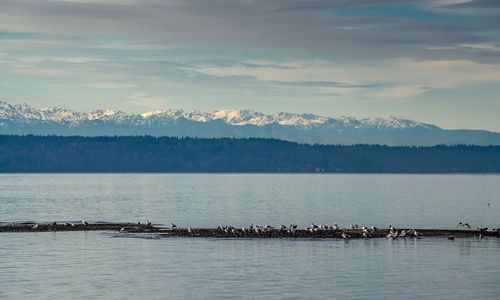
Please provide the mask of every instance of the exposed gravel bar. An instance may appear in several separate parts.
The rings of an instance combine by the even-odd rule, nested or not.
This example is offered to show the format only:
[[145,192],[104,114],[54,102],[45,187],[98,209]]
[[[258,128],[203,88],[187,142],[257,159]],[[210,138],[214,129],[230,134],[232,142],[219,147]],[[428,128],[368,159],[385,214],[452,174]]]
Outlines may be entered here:
[[[215,238],[342,238],[343,231],[351,238],[363,238],[362,229],[335,230],[321,230],[314,232],[302,229],[291,232],[276,229],[265,232],[243,231],[231,232],[226,232],[218,228],[176,228],[172,229],[164,227],[133,223],[115,223],[93,224],[51,224],[7,224],[0,226],[0,232],[46,232],[69,231],[117,231],[125,233],[153,233],[160,237],[192,237]],[[425,237],[444,237],[451,238],[489,236],[500,237],[500,231],[474,230],[455,230],[433,229],[415,229]],[[369,238],[376,238],[385,237],[389,233],[389,229],[380,229],[375,231],[370,231]],[[405,237],[416,237],[412,234]],[[410,229],[401,229],[406,231]]]

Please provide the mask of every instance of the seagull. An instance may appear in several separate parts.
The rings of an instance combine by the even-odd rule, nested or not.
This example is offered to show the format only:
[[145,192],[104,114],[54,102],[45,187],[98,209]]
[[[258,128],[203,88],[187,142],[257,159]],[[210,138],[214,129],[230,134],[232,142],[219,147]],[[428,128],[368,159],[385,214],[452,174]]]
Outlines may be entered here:
[[66,222],[64,222],[63,224],[64,226],[68,226],[70,225]]
[[33,229],[37,229],[39,226],[40,225],[36,224],[32,226]]
[[364,238],[368,238],[369,236],[367,231],[363,231],[362,235],[363,235]]
[[396,230],[395,232],[391,232],[385,236],[389,239],[390,238],[396,238],[398,237],[398,233]]
[[147,226],[151,226],[151,223],[148,219],[145,224]]
[[170,226],[172,229],[178,227],[173,223],[171,221]]
[[406,235],[406,231],[404,230],[402,230],[399,235],[399,237],[405,237]]
[[85,226],[89,224],[84,220],[82,220],[82,224]]
[[128,228],[126,227],[122,227],[120,230],[120,232],[126,232]]
[[191,234],[192,234],[192,231],[190,227],[188,227],[187,230],[188,233]]
[[413,231],[415,237],[419,237],[424,235],[423,234],[415,230],[414,229],[414,233]]
[[342,238],[345,239],[349,239],[350,237],[350,235],[345,232],[342,233]]
[[333,222],[333,230],[339,230],[339,225],[335,222]]

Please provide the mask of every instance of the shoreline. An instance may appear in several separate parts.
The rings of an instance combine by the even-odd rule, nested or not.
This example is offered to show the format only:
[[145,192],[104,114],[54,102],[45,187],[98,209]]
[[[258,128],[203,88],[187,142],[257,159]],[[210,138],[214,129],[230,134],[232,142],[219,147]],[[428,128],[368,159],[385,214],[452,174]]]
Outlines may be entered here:
[[[337,238],[341,239],[344,232],[354,239],[361,238],[377,238],[386,237],[389,233],[389,229],[380,229],[370,232],[368,237],[363,237],[363,229],[331,230],[320,230],[313,232],[308,230],[300,229],[290,232],[277,229],[264,232],[245,231],[227,232],[218,228],[169,228],[151,225],[132,223],[117,223],[95,224],[54,224],[15,224],[0,225],[0,233],[9,232],[55,232],[78,231],[114,231],[126,233],[148,233],[155,234],[161,237],[191,237],[214,238],[316,238],[320,239]],[[423,235],[418,237],[445,237],[450,238],[490,236],[496,237],[500,237],[500,231],[472,230],[427,229],[415,229]],[[417,237],[413,235],[408,235],[404,237],[393,237],[396,238]],[[405,231],[410,229],[401,229]]]

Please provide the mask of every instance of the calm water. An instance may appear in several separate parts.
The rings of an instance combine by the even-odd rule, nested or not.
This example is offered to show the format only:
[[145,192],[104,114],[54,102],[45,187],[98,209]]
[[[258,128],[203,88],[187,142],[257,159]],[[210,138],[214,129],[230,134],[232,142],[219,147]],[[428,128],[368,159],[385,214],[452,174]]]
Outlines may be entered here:
[[[500,238],[479,239],[471,238],[449,240],[441,238],[394,240],[379,239],[342,241],[338,240],[252,240],[179,238],[157,239],[151,236],[120,234],[108,232],[59,232],[55,233],[0,233],[0,299],[32,298],[43,299],[134,299],[146,297],[152,299],[248,298],[355,299],[498,299],[500,274]],[[330,223],[334,220],[345,226],[351,223],[381,226],[455,228],[458,221],[465,221],[474,226],[500,227],[500,176],[492,175],[287,175],[245,174],[238,175],[176,174],[41,174],[37,175],[11,174],[0,176],[0,221],[68,221],[85,219],[91,221],[142,221],[149,219],[158,224],[167,224],[172,221],[181,226],[215,226],[220,223],[245,226],[250,222],[264,224],[297,223],[302,226],[315,222]]]

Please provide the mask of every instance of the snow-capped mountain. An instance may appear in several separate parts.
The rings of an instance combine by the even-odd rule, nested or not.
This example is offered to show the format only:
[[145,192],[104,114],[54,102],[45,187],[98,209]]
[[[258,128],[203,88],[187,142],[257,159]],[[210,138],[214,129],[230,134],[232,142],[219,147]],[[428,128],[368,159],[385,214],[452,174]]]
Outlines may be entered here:
[[5,102],[0,102],[0,134],[83,135],[87,136],[110,135],[196,136],[201,137],[261,137],[281,139],[300,142],[330,144],[351,144],[362,143],[396,145],[474,144],[483,145],[500,144],[500,133],[478,130],[445,130],[433,125],[390,116],[359,119],[348,117],[335,118],[306,114],[278,113],[268,115],[250,110],[222,110],[208,113],[195,110],[189,111],[164,109],[137,114],[129,114],[119,111],[107,109],[84,113],[61,108],[50,107],[37,109],[24,104],[11,105]]

